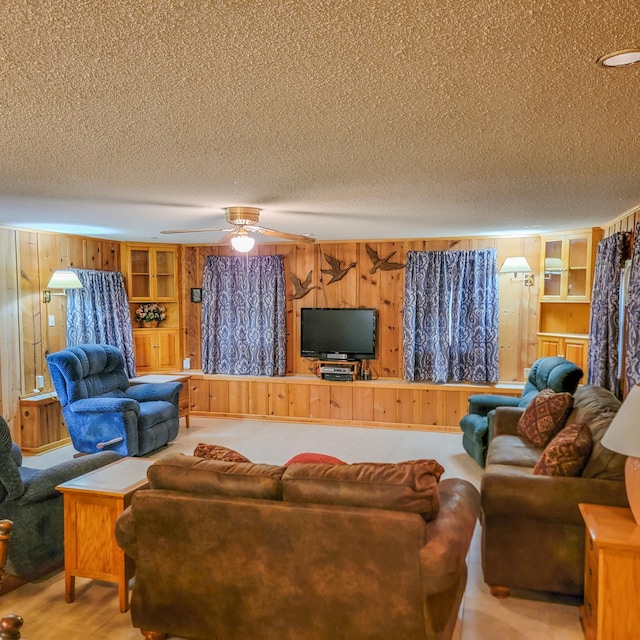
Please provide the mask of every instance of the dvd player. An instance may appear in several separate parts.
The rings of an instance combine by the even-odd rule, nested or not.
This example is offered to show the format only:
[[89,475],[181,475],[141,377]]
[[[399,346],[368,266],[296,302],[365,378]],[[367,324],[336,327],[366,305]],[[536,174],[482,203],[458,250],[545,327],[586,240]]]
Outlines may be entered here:
[[320,373],[334,373],[338,374],[347,373],[351,374],[351,367],[345,366],[346,367],[336,366],[320,366]]
[[322,373],[322,379],[330,381],[352,381],[353,377],[350,373]]

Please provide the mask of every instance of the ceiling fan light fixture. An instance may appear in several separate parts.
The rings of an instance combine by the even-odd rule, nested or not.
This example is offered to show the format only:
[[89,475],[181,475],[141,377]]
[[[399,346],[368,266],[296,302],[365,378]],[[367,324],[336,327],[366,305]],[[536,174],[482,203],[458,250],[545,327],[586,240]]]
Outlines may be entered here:
[[255,241],[252,237],[249,236],[245,230],[239,230],[238,233],[231,238],[231,244],[234,250],[242,253],[246,253],[250,251],[254,247]]
[[626,66],[640,62],[640,48],[635,47],[609,53],[599,57],[596,61],[599,67],[610,68],[621,67]]

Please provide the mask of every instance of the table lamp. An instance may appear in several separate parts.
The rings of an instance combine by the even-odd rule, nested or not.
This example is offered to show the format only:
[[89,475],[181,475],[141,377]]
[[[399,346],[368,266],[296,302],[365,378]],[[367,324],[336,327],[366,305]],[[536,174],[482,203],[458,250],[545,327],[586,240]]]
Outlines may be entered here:
[[604,447],[615,452],[628,456],[625,465],[625,484],[628,501],[636,523],[640,526],[640,385],[636,384],[632,388],[618,411],[614,417],[601,442]]

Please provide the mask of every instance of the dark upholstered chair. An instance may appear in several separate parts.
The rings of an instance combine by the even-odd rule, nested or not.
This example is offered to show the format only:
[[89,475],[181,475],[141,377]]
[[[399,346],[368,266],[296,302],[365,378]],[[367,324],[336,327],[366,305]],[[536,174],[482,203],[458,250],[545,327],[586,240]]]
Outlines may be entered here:
[[488,446],[492,436],[493,411],[500,406],[526,407],[537,394],[544,389],[549,388],[556,392],[568,392],[572,394],[576,391],[579,382],[583,375],[582,369],[575,364],[559,356],[542,357],[535,361],[532,366],[520,398],[508,396],[485,394],[476,394],[469,397],[469,413],[460,420],[460,427],[463,433],[463,447],[481,466],[485,466],[486,457]]
[[74,447],[78,451],[88,453],[109,449],[125,456],[143,455],[165,445],[176,437],[179,430],[178,397],[183,387],[182,383],[174,382],[141,384],[131,386],[124,369],[124,359],[120,351],[113,346],[101,344],[87,344],[75,346],[47,356],[52,379]]
[[113,452],[103,452],[78,458],[44,469],[23,467],[21,450],[12,440],[9,428],[5,420],[0,415],[0,519],[8,519],[14,523],[14,531],[8,554],[7,573],[25,580],[32,580],[60,566],[63,561],[63,495],[55,489],[60,484],[117,460],[121,457]]

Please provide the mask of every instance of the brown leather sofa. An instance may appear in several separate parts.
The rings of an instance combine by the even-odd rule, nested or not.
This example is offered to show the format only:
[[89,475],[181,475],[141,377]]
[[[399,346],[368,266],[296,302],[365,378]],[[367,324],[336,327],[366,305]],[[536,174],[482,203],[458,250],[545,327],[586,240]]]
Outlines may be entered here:
[[600,387],[584,385],[574,394],[574,407],[566,423],[583,422],[590,427],[594,445],[581,477],[561,477],[534,475],[533,468],[544,451],[518,435],[517,426],[524,409],[508,407],[495,409],[494,436],[490,444],[481,486],[482,520],[482,564],[485,581],[497,597],[507,597],[511,589],[561,594],[582,597],[584,580],[585,526],[578,508],[578,503],[593,503],[628,507],[624,481],[624,467],[625,457],[605,449],[600,441],[621,403],[608,391]]
[[165,633],[202,640],[321,639],[439,640],[452,637],[467,578],[466,556],[479,512],[479,493],[469,482],[457,479],[436,480],[423,463],[330,465],[313,463],[278,466],[208,460],[171,453],[158,460],[148,471],[150,488],[135,494],[131,507],[121,515],[116,530],[117,543],[138,563],[131,605],[132,622],[149,638],[163,638]]

